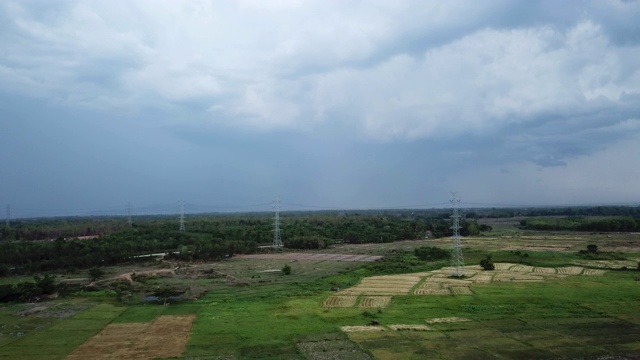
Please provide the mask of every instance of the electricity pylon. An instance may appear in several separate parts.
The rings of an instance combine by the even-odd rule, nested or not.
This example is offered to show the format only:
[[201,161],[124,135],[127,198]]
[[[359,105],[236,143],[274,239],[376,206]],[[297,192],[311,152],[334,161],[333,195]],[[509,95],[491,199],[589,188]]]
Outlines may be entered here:
[[452,277],[461,277],[465,276],[463,270],[464,265],[464,261],[462,252],[460,236],[460,224],[459,205],[460,199],[456,198],[456,193],[452,193],[452,198],[450,201],[453,207],[452,224],[451,228],[453,231],[453,245],[451,261],[452,269]]
[[179,228],[179,232],[185,232],[184,215],[184,200],[182,200],[181,203],[180,223]]
[[274,233],[273,248],[277,249],[281,249],[284,247],[281,239],[280,228],[280,219],[279,215],[280,207],[280,199],[277,198],[273,200],[273,208],[275,212],[274,225]]

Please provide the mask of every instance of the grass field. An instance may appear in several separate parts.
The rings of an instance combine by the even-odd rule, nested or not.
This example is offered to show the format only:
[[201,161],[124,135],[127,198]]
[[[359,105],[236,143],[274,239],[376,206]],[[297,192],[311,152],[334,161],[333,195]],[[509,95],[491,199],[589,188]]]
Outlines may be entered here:
[[[601,235],[549,234],[520,236],[513,242],[510,234],[503,237],[465,239],[465,258],[470,270],[466,279],[449,279],[446,272],[447,263],[414,264],[406,274],[397,273],[396,263],[380,262],[367,265],[348,261],[273,259],[234,259],[213,264],[180,265],[187,270],[168,277],[151,277],[144,281],[151,287],[167,283],[190,284],[206,288],[207,292],[196,300],[175,302],[167,306],[133,299],[121,304],[109,291],[33,304],[8,304],[0,307],[0,359],[57,359],[108,358],[149,359],[167,357],[197,359],[484,359],[544,359],[619,356],[640,356],[640,273],[629,266],[639,257],[640,237],[627,235],[612,239]],[[450,246],[446,239],[379,244],[340,245],[322,253],[343,254],[384,255],[425,245]],[[624,251],[626,263],[582,259],[575,254],[590,243],[597,243],[602,251]],[[486,272],[471,268],[489,253],[500,264],[495,272]],[[151,265],[143,268],[108,268],[110,276],[168,266]],[[164,336],[170,332],[171,321],[176,321],[182,331],[169,341]],[[292,274],[287,276],[278,271],[287,263],[292,267]],[[165,345],[181,351],[153,352]],[[515,250],[528,253],[527,258],[515,254]],[[430,291],[441,292],[440,296],[429,296]],[[205,272],[216,276],[200,276]]]

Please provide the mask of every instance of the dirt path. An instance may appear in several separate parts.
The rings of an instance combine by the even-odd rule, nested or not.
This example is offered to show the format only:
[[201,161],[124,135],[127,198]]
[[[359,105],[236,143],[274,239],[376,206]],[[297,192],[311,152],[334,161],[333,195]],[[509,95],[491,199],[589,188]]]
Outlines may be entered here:
[[269,254],[256,254],[236,255],[235,258],[246,259],[261,259],[276,260],[280,259],[289,260],[298,260],[302,261],[307,260],[316,261],[320,260],[337,261],[364,262],[372,262],[381,259],[383,256],[365,255],[341,254],[317,253],[297,253],[293,252],[291,253]]

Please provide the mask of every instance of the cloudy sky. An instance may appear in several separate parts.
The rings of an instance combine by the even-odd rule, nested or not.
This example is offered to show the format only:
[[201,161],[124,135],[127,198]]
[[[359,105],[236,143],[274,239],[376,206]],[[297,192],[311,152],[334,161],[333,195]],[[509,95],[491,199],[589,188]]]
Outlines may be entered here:
[[310,1],[222,1],[1,1],[0,6],[0,205],[10,204],[12,217],[124,211],[128,202],[137,213],[163,211],[184,199],[190,210],[268,210],[270,200],[278,195],[286,208],[359,208],[445,206],[454,190],[466,205],[566,205],[640,203],[640,2],[615,0],[573,1],[494,0],[480,1]]

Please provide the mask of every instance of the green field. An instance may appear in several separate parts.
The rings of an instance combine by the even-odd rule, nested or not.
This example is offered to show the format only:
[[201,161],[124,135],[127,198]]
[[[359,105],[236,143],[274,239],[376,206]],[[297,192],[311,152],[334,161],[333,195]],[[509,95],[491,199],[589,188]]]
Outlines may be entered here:
[[[183,355],[190,359],[419,359],[430,358],[453,359],[593,358],[609,356],[639,356],[640,347],[640,272],[633,268],[617,270],[621,265],[612,260],[588,260],[577,256],[577,250],[594,241],[603,249],[624,254],[630,265],[640,257],[635,247],[640,236],[625,235],[619,238],[565,234],[465,239],[466,264],[476,264],[489,253],[498,262],[524,263],[533,266],[547,267],[579,265],[607,270],[602,276],[570,276],[537,282],[492,282],[471,284],[473,295],[434,296],[409,294],[392,296],[390,304],[381,309],[357,307],[329,308],[322,306],[334,286],[344,289],[357,285],[364,277],[393,273],[430,271],[446,266],[448,262],[424,263],[403,252],[424,245],[449,246],[446,239],[414,241],[369,245],[340,245],[321,252],[348,254],[387,254],[390,259],[373,264],[327,261],[236,259],[215,263],[190,265],[184,274],[167,277],[150,277],[144,280],[147,286],[188,283],[208,290],[196,300],[181,300],[168,305],[146,303],[135,297],[120,302],[110,291],[85,293],[35,304],[14,304],[0,306],[0,359],[63,359],[109,324],[148,323],[162,315],[196,315]],[[142,271],[166,266],[152,264],[142,267],[107,268],[110,277],[128,271]],[[374,319],[380,324],[377,331],[342,332],[342,326],[368,326]],[[466,322],[428,323],[431,318],[466,318]],[[423,330],[393,330],[393,325],[427,325]],[[225,276],[208,277],[193,275],[204,269],[212,269]],[[286,263],[294,269],[288,277],[278,271]],[[518,256],[514,250],[500,250],[498,243],[505,249],[521,249]],[[28,312],[35,307],[41,307],[40,311]]]

